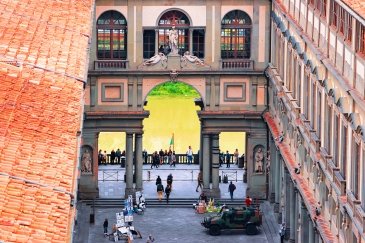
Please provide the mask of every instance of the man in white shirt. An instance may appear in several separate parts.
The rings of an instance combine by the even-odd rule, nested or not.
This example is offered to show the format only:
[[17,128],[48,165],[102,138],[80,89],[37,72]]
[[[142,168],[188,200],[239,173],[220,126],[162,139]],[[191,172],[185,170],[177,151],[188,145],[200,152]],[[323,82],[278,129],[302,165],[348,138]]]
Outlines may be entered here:
[[187,153],[186,151],[187,156],[188,164],[191,164],[193,159],[193,152],[191,148],[191,146],[189,146]]

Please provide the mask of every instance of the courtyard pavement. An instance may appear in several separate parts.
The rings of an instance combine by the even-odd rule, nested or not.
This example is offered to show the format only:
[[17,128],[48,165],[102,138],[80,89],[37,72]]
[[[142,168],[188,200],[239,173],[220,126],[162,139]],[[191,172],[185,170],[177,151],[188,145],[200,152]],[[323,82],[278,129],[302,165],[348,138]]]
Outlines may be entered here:
[[[275,243],[279,242],[278,225],[273,213],[271,205],[267,202],[263,202],[260,207],[263,213],[263,222],[260,233],[254,236],[247,236],[243,230],[224,230],[220,236],[210,236],[205,228],[199,224],[207,214],[198,214],[191,208],[167,208],[162,207],[156,208],[147,208],[144,215],[134,215],[134,219],[133,226],[140,231],[143,237],[142,239],[136,239],[132,242],[146,242],[148,235],[151,234],[155,237],[155,243],[178,243],[182,242],[197,243],[209,242],[210,243],[236,243],[240,242],[271,243]],[[174,168],[170,169],[168,165],[161,166],[157,169],[150,170],[150,166],[145,165],[143,170],[144,192],[146,198],[157,198],[155,180],[159,174],[166,186],[166,178],[169,173],[172,173],[174,177],[173,188],[171,198],[198,198],[199,194],[195,190],[197,183],[196,179],[199,171],[198,165],[178,165]],[[99,207],[95,208],[95,223],[89,223],[91,208],[81,201],[77,205],[78,214],[77,217],[77,223],[74,228],[74,243],[94,243],[113,242],[103,236],[103,223],[105,218],[108,218],[109,224],[108,230],[110,233],[112,225],[116,223],[116,218],[115,214],[122,211],[122,208]],[[99,166],[99,184],[100,198],[124,198],[125,183],[123,181],[125,170],[117,165]],[[236,167],[236,165],[231,165],[231,168],[221,167],[220,174],[228,174],[230,179],[236,184],[237,188],[234,195],[235,199],[245,197],[246,185],[243,181],[243,170]],[[228,188],[228,184],[220,183],[221,195],[222,198],[229,198]],[[108,174],[116,179],[116,175],[121,181],[107,181]]]
[[[197,178],[199,171],[199,165],[193,165],[179,164],[174,167],[164,164],[158,168],[151,169],[149,165],[143,165],[143,185],[144,193],[146,198],[157,198],[156,187],[155,182],[158,174],[161,178],[164,186],[166,186],[166,181],[168,174],[172,174],[174,179],[173,184],[173,190],[171,194],[171,198],[193,198],[198,197],[200,193],[195,191],[197,184]],[[120,165],[101,165],[99,168],[98,181],[99,179],[99,198],[124,198],[125,188],[124,178],[125,168],[121,168]],[[223,175],[227,175],[229,181],[232,181],[236,185],[236,189],[234,193],[234,198],[245,198],[246,192],[247,184],[243,182],[243,169],[236,166],[238,165],[231,165],[231,168],[227,168],[224,164],[220,169],[219,175],[223,178]],[[221,198],[230,198],[228,190],[228,183],[221,183],[219,184],[221,191]]]

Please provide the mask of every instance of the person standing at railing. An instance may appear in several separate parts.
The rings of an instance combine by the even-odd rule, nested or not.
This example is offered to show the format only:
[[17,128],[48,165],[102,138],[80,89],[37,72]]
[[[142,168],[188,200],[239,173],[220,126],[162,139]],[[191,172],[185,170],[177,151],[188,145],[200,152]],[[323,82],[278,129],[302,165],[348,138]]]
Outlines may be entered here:
[[230,156],[228,149],[226,152],[226,168],[230,168],[230,166],[231,154]]
[[118,163],[122,162],[120,161],[121,155],[121,150],[118,148],[115,154],[116,155],[117,163]]
[[144,163],[147,164],[148,154],[145,148],[142,153],[142,156],[144,160]]
[[174,166],[175,168],[176,166],[176,158],[175,151],[173,151],[170,157],[170,167]]
[[116,151],[115,153],[114,149],[112,149],[111,153],[110,157],[111,155],[111,159],[110,163],[113,164],[114,164],[116,156]]
[[192,163],[193,155],[193,151],[190,145],[188,148],[188,149],[187,153],[186,151],[187,159],[188,164],[191,164]]
[[234,162],[237,166],[239,158],[239,153],[237,147],[234,153]]

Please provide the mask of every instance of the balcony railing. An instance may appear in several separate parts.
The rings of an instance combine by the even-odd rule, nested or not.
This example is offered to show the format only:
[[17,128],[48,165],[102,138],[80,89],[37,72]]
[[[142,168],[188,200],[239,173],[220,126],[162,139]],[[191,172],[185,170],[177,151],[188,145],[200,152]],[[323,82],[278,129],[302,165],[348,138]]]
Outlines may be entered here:
[[103,70],[110,69],[114,70],[119,69],[127,69],[128,67],[128,60],[97,60],[99,61],[94,61],[94,70]]
[[239,69],[244,70],[253,70],[254,68],[254,62],[253,60],[241,59],[223,59],[222,62],[221,67],[222,69],[226,69],[239,70]]

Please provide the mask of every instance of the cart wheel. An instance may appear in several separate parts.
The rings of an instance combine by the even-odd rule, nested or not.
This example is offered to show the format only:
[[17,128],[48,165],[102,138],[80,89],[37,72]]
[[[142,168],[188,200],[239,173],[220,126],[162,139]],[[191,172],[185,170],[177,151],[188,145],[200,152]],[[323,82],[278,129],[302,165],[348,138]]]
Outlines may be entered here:
[[254,235],[258,234],[258,230],[255,224],[249,224],[248,226],[247,224],[246,230],[246,234],[249,235]]
[[209,233],[214,236],[220,235],[221,231],[220,232],[220,227],[216,225],[214,225],[209,228]]

